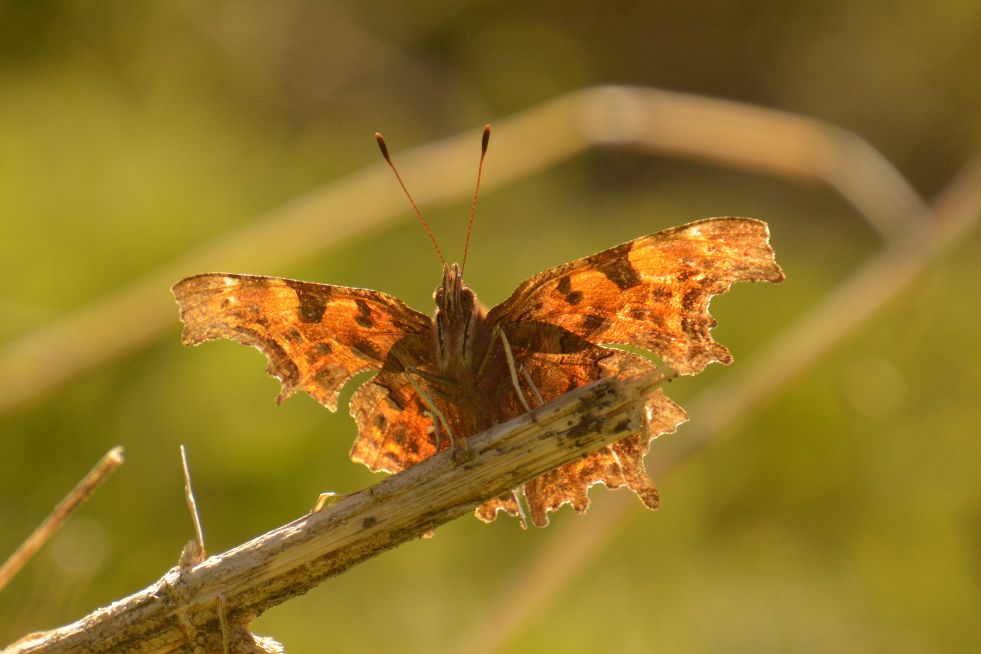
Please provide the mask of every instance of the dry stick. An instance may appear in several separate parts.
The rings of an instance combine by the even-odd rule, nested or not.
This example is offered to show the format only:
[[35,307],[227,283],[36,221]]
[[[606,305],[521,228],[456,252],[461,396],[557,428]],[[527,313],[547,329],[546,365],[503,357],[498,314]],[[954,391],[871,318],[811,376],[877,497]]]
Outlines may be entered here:
[[[773,398],[776,393],[860,327],[915,280],[919,273],[976,225],[981,215],[981,157],[967,164],[936,200],[932,215],[924,215],[880,254],[872,258],[754,357],[727,375],[726,380],[701,392],[687,407],[692,418],[678,437],[663,442],[655,449],[650,467],[655,478],[671,470],[764,401]],[[635,504],[621,494],[605,505],[594,508],[588,521],[576,521],[559,527],[530,563],[514,574],[511,583],[479,613],[488,617],[469,631],[455,651],[470,654],[489,654],[500,651],[529,621],[534,619],[627,525],[627,518],[636,515]]]
[[30,535],[0,568],[0,591],[22,569],[30,559],[57,531],[67,519],[124,460],[122,447],[117,446],[108,451],[60,503],[55,507],[51,513]]
[[196,550],[190,558],[193,564],[200,563],[206,556],[203,533],[199,514],[192,488],[191,483],[188,461],[185,446],[181,443],[180,450],[185,486],[185,498],[193,523],[195,531],[195,544]]
[[[642,427],[644,401],[665,379],[659,372],[628,380],[608,378],[587,385],[516,419],[496,426],[469,439],[471,457],[457,465],[446,450],[367,489],[346,496],[317,513],[310,514],[192,567],[175,567],[153,585],[65,627],[27,637],[5,649],[5,654],[84,652],[94,654],[105,652],[155,653],[186,651],[190,645],[217,652],[222,646],[221,618],[216,610],[222,596],[228,627],[234,632],[266,610],[371,557],[421,535],[546,472],[637,431]],[[196,640],[187,643],[189,632]]]
[[[630,87],[597,87],[570,94],[526,111],[496,125],[495,165],[488,170],[482,183],[486,191],[529,176],[593,146],[629,143],[661,152],[719,162],[731,166],[824,181],[846,198],[885,236],[899,232],[922,202],[894,168],[861,139],[837,128],[791,114],[697,96]],[[0,386],[0,411],[34,398],[97,365],[144,346],[176,324],[174,304],[166,289],[186,275],[212,270],[280,270],[406,217],[405,202],[393,187],[387,167],[381,162],[325,186],[200,247],[85,306],[0,347],[0,379],[17,379],[19,383]],[[469,197],[472,191],[471,164],[476,131],[399,154],[401,171],[413,180],[413,194],[420,205]]]

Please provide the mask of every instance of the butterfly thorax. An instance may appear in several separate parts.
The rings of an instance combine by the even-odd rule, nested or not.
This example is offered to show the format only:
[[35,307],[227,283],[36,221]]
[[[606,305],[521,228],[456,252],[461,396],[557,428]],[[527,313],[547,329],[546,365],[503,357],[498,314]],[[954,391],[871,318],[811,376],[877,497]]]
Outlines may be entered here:
[[473,369],[474,347],[478,331],[482,328],[485,316],[484,310],[479,304],[473,291],[463,283],[459,266],[455,263],[451,266],[444,266],[441,284],[436,289],[433,296],[436,307],[434,326],[434,337],[437,362],[440,372],[455,379],[468,378]]

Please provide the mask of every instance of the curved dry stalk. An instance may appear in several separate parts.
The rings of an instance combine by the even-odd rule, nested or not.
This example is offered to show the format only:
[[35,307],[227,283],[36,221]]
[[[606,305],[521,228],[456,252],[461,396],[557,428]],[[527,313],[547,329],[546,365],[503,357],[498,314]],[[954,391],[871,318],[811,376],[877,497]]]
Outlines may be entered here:
[[653,373],[630,380],[604,379],[582,387],[527,414],[470,438],[466,459],[449,449],[359,492],[341,498],[318,513],[312,513],[199,564],[174,567],[150,587],[65,627],[29,636],[3,650],[7,654],[86,652],[166,653],[201,647],[203,651],[221,651],[229,633],[242,633],[249,622],[268,609],[306,591],[358,563],[425,533],[544,473],[643,428],[645,398],[667,379],[663,374]]
[[[787,113],[698,96],[632,87],[598,87],[576,92],[527,110],[496,125],[494,161],[484,176],[483,187],[488,190],[534,174],[590,147],[627,143],[646,150],[696,158],[785,176],[814,178],[828,184],[851,202],[881,234],[888,236],[901,230],[923,206],[918,196],[891,165],[859,137],[826,124]],[[176,280],[208,269],[277,270],[407,216],[403,199],[394,191],[386,165],[381,162],[329,184],[192,251],[89,304],[0,347],[0,379],[18,379],[18,383],[0,386],[0,411],[33,399],[95,366],[147,345],[174,323],[174,306],[166,291]],[[477,134],[476,130],[399,154],[400,170],[413,180],[413,193],[419,205],[468,198],[472,191],[471,166]]]
[[43,545],[47,543],[68,518],[98,487],[110,474],[124,462],[123,447],[117,446],[108,451],[96,464],[56,506],[45,520],[37,527],[0,568],[0,591],[14,577]]
[[188,558],[188,563],[199,564],[206,556],[203,531],[195,497],[192,487],[188,459],[185,446],[181,444],[179,449],[181,458],[184,481],[184,488],[185,500],[191,517],[195,532],[195,540],[189,542],[185,549],[185,553]]
[[[981,156],[968,163],[938,198],[931,213],[923,214],[878,255],[874,256],[774,340],[726,377],[725,381],[709,387],[687,404],[690,415],[698,417],[686,426],[683,438],[665,440],[651,459],[652,477],[661,477],[757,407],[839,344],[852,332],[863,325],[907,287],[932,262],[976,227],[981,215]],[[626,525],[633,506],[620,496],[602,506],[595,507],[588,522],[570,522],[550,535],[550,540],[481,613],[488,618],[471,628],[455,651],[470,654],[490,654],[500,651],[576,577]]]

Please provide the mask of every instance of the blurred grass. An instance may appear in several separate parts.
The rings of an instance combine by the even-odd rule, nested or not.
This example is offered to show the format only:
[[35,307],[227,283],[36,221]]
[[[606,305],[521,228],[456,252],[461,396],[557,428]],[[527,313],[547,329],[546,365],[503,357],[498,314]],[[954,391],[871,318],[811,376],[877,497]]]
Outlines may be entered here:
[[[979,142],[981,89],[976,78],[981,12],[973,2],[952,2],[917,11],[861,4],[711,2],[683,8],[629,4],[504,7],[489,3],[407,6],[323,2],[102,4],[6,1],[0,9],[0,339],[12,339],[300,193],[377,160],[371,133],[384,130],[394,154],[589,84],[628,81],[741,99],[829,120],[870,139],[927,195],[939,190]],[[666,508],[641,516],[506,651],[975,651],[981,644],[976,618],[981,608],[981,480],[977,281],[981,239],[973,233],[874,322],[725,439],[659,482]],[[374,477],[345,459],[355,428],[344,410],[332,415],[304,396],[275,406],[276,382],[264,374],[261,354],[229,343],[181,349],[175,306],[171,337],[0,418],[0,552],[10,552],[99,455],[116,443],[127,448],[127,463],[0,598],[0,643],[74,619],[159,577],[192,533],[183,500],[177,443],[187,443],[209,551],[222,550],[306,511],[319,491],[359,489]],[[769,220],[788,281],[781,287],[739,287],[713,303],[718,338],[742,361],[881,246],[867,227],[830,191],[614,149],[590,153],[481,198],[467,281],[492,305],[526,277],[554,264],[687,220],[712,215],[752,215]],[[492,597],[551,534],[462,519],[440,530],[434,540],[409,544],[261,617],[255,629],[284,641],[288,651],[436,651],[461,640]],[[438,276],[437,260],[407,211],[406,222],[352,244],[340,253],[287,270],[244,271],[379,288],[427,312]],[[463,202],[426,211],[445,248],[458,250],[468,206]],[[717,366],[670,389],[680,401],[730,372]],[[599,488],[591,494],[598,505],[611,499]],[[563,511],[555,521],[589,520]]]

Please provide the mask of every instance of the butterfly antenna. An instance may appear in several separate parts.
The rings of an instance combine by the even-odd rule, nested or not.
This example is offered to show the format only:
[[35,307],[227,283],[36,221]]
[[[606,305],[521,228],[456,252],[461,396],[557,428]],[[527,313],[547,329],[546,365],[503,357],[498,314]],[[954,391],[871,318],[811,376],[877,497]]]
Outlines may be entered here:
[[461,265],[461,277],[466,264],[475,213],[479,192],[483,166],[485,157],[488,147],[491,130],[491,125],[488,124],[484,127],[482,139],[482,149],[478,169],[476,185],[472,205],[466,237],[463,257]]
[[420,210],[412,197],[399,173],[391,159],[385,142],[381,133],[376,132],[375,137],[383,157],[391,169],[419,219],[425,231],[432,242],[443,265],[446,266],[446,261],[429,225],[425,220]]

